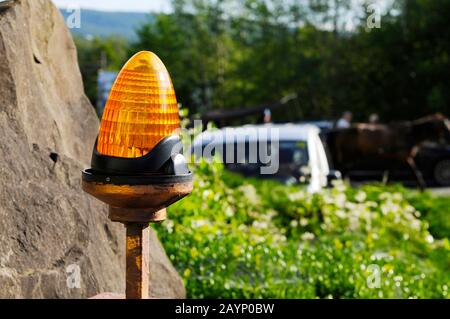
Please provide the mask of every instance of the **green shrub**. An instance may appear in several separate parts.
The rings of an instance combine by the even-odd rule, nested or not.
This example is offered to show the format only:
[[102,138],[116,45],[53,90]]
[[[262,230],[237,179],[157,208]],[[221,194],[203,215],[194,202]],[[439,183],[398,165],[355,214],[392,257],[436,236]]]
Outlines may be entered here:
[[[169,220],[155,227],[171,260],[184,279],[189,297],[195,298],[440,298],[448,297],[450,254],[448,235],[449,215],[441,212],[448,209],[448,199],[440,199],[441,204],[436,205],[433,195],[413,192],[397,186],[387,188],[379,185],[370,185],[355,189],[338,182],[333,188],[314,195],[297,186],[286,186],[274,182],[243,178],[225,171],[222,165],[203,162],[195,166],[194,193],[169,208]],[[435,237],[429,231],[428,224],[432,225]]]

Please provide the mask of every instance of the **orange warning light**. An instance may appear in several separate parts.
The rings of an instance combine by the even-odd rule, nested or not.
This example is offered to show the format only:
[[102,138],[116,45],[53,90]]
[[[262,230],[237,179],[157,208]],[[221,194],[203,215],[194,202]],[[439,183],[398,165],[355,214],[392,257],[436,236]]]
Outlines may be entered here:
[[141,51],[133,56],[124,66],[120,72],[110,92],[102,118],[97,144],[97,151],[103,155],[126,158],[142,157],[150,152],[156,144],[166,137],[175,134],[179,126],[179,119],[177,102],[171,79],[167,70],[163,63],[154,53],[147,51]]

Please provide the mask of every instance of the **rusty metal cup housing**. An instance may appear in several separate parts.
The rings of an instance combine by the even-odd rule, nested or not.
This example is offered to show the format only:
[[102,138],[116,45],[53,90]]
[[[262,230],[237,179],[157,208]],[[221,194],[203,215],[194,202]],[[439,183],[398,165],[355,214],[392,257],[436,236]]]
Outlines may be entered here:
[[[92,168],[82,171],[82,189],[103,202],[109,205],[109,218],[113,221],[125,223],[137,223],[160,222],[166,218],[165,208],[189,194],[193,187],[193,174],[186,167],[180,170],[174,168],[173,158],[181,153],[180,141],[178,137],[171,136],[163,140],[143,159],[124,159],[99,155],[94,145]],[[117,167],[121,168],[120,172],[111,168],[111,163],[118,163]],[[136,164],[144,168],[140,174],[136,170]],[[104,167],[99,167],[99,163],[104,163]],[[129,163],[129,170],[127,173],[127,163]]]
[[141,223],[152,222],[160,222],[166,218],[165,208],[189,194],[192,190],[193,186],[192,179],[192,173],[181,175],[129,176],[112,176],[95,174],[92,170],[88,169],[82,172],[82,189],[103,202],[109,205],[109,216],[112,221],[123,222],[137,222]]
[[86,192],[109,205],[109,217],[112,221],[124,223],[126,230],[126,287],[125,291],[127,299],[145,299],[149,297],[149,267],[150,262],[149,251],[149,223],[162,222],[166,217],[166,207],[181,199],[192,191],[193,185],[193,174],[188,170],[185,158],[181,154],[181,140],[175,136],[171,136],[164,139],[146,155],[140,158],[122,158],[106,156],[98,152],[95,144],[91,161],[92,168],[82,171],[82,189]]

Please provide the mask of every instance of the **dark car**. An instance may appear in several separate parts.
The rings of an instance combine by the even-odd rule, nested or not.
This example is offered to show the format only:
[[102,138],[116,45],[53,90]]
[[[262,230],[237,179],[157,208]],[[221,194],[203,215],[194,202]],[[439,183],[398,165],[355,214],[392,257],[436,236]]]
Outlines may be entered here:
[[[345,174],[353,181],[381,180],[385,177],[388,177],[390,181],[399,181],[414,185],[416,184],[416,178],[412,170],[407,163],[395,161],[380,157],[380,158],[373,157],[373,158],[360,159],[354,162]],[[416,164],[428,186],[450,186],[450,145],[431,143],[423,143],[414,159]]]
[[433,143],[429,143],[422,145],[415,159],[417,165],[426,180],[441,186],[450,186],[450,145],[437,144]]

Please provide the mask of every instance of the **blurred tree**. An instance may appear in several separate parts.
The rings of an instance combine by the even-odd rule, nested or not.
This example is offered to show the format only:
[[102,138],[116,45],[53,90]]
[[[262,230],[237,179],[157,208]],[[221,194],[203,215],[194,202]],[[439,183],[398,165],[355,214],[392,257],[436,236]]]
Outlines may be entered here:
[[450,113],[450,60],[450,26],[447,21],[450,16],[450,0],[397,0],[381,14],[381,28],[368,28],[367,20],[371,13],[366,9],[374,1],[368,0],[357,6],[350,0],[300,0],[296,1],[258,0],[172,0],[173,10],[168,14],[160,14],[137,30],[138,40],[129,47],[121,40],[77,39],[81,67],[90,99],[95,98],[95,75],[103,54],[108,58],[106,68],[119,68],[128,56],[138,50],[152,50],[161,57],[171,74],[179,101],[193,113],[222,108],[240,108],[273,102],[290,93],[297,93],[298,99],[273,115],[276,120],[301,120],[309,118],[336,118],[344,110],[353,111],[357,120],[366,120],[370,113],[378,113],[382,120],[410,119],[434,112]]
[[75,36],[74,40],[77,47],[78,59],[84,83],[86,93],[92,104],[95,105],[97,98],[97,74],[100,69],[118,71],[120,69],[127,57],[128,45],[126,39],[115,37],[102,38],[96,37],[92,39],[87,39],[80,36]]
[[223,106],[226,99],[224,88],[224,83],[228,67],[229,53],[233,46],[231,42],[224,17],[223,7],[226,1],[191,1],[175,0],[173,3],[174,13],[158,15],[155,23],[143,25],[137,32],[140,40],[131,46],[131,51],[144,50],[150,50],[156,53],[164,62],[170,71],[179,100],[194,110],[201,111]]
[[438,111],[450,115],[450,91],[447,86],[450,81],[450,26],[447,21],[450,14],[450,2],[445,0],[404,0],[395,2],[391,11],[382,18],[382,27],[365,32],[362,27],[352,39],[354,48],[345,54],[353,61],[351,77],[357,81],[353,87],[353,93],[361,96],[354,107],[357,111],[366,113],[374,111],[381,113],[383,118],[396,120],[408,118],[414,118]]

